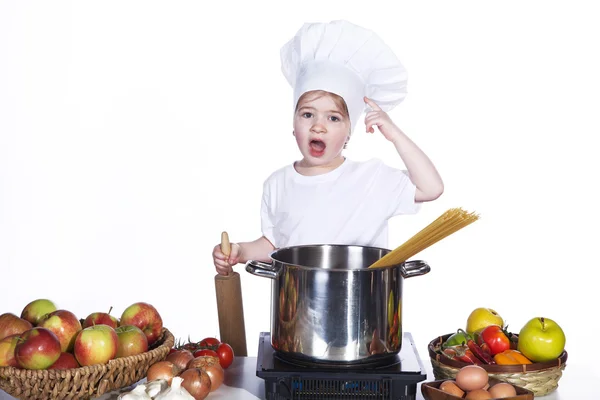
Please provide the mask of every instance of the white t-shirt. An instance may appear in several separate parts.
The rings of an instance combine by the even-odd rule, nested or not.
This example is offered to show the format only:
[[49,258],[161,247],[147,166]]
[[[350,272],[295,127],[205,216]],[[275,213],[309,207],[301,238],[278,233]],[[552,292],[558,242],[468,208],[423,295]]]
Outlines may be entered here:
[[325,174],[314,176],[305,176],[298,173],[291,164],[274,172],[264,183],[261,211],[262,234],[277,248],[309,244],[329,244],[358,245],[388,248],[388,219],[398,214],[413,214],[419,211],[419,204],[414,201],[416,187],[410,180],[406,171],[389,167],[376,158],[365,162],[357,162],[346,159],[339,167]]

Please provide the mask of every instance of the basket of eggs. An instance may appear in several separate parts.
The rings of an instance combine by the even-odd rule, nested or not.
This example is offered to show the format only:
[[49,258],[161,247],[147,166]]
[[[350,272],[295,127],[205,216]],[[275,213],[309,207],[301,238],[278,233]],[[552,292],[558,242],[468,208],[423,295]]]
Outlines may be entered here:
[[467,324],[467,332],[460,329],[455,333],[440,336],[432,340],[428,345],[428,351],[434,374],[436,380],[455,379],[460,370],[466,366],[475,365],[486,371],[490,378],[509,383],[533,392],[535,396],[543,396],[557,389],[559,381],[565,368],[568,355],[564,349],[565,341],[564,333],[557,323],[547,318],[532,318],[521,330],[518,334],[508,332],[501,324],[493,324],[475,329]]
[[534,395],[532,391],[490,377],[486,370],[477,365],[467,365],[459,370],[456,375],[455,379],[449,379],[430,382],[426,382],[421,385],[421,391],[425,400],[444,400],[459,399],[478,400],[499,399],[524,400],[534,400]]

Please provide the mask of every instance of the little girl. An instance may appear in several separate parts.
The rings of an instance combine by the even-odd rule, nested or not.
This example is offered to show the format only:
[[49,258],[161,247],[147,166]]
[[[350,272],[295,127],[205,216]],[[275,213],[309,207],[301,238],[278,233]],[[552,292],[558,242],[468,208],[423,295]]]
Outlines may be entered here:
[[[217,244],[212,252],[217,273],[225,275],[232,271],[232,266],[250,260],[269,261],[269,254],[277,248],[310,244],[329,244],[358,245],[388,248],[388,220],[395,215],[418,213],[419,204],[437,199],[443,193],[443,182],[431,161],[393,122],[386,112],[401,102],[406,94],[406,71],[394,54],[373,32],[345,21],[334,21],[330,23],[305,24],[281,50],[282,70],[294,90],[293,133],[303,158],[274,172],[264,183],[261,211],[262,236],[251,242],[232,243],[230,256],[226,257]],[[375,133],[374,125],[394,146],[408,171],[391,168],[376,158],[362,163],[345,159],[342,152],[367,105],[368,109],[364,120],[367,133]]]

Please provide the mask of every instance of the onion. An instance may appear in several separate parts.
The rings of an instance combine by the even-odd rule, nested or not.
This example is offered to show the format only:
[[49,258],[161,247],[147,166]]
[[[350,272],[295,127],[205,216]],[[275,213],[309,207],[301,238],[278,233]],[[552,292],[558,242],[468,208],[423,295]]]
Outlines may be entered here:
[[188,350],[178,350],[171,353],[166,357],[166,361],[170,361],[181,370],[185,370],[188,364],[194,357],[192,353]]
[[183,380],[181,385],[193,396],[195,400],[202,400],[206,398],[211,391],[211,379],[207,373],[198,368],[192,368],[184,371],[180,376]]
[[203,371],[207,373],[210,378],[211,382],[211,392],[215,391],[223,383],[224,377],[224,371],[220,364],[219,358],[210,356],[199,356],[190,361],[188,365],[188,369],[193,368],[198,368]]
[[160,361],[150,366],[147,372],[147,381],[151,381],[159,379],[165,379],[170,386],[173,377],[177,376],[180,371],[172,362],[164,360],[166,361]]

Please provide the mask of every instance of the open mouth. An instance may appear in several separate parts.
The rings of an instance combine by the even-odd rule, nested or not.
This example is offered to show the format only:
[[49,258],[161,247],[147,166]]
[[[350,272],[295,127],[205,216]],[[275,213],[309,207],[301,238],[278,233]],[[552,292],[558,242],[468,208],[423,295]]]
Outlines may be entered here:
[[309,144],[310,150],[311,155],[315,156],[319,156],[323,154],[325,150],[326,146],[326,145],[323,141],[318,139],[313,139],[315,140],[311,140]]

